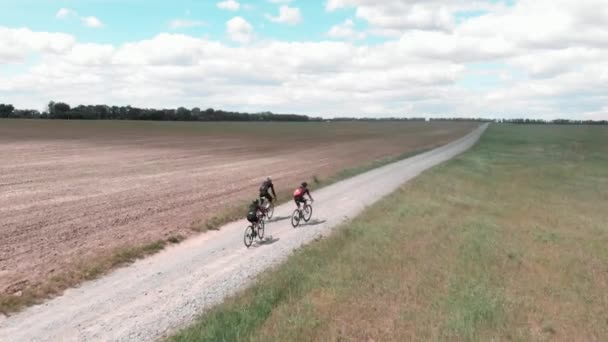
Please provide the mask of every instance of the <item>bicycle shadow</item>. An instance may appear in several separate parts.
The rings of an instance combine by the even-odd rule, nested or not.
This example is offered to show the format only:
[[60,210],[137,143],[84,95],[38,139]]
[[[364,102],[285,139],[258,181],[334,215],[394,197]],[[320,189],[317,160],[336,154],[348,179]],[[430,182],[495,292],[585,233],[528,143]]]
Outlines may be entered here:
[[262,242],[258,241],[254,246],[251,247],[257,248],[268,245],[271,245],[279,241],[281,239],[271,236],[267,236],[269,237],[265,237]]
[[324,220],[312,219],[308,222],[306,222],[299,225],[299,226],[303,227],[308,226],[314,226],[322,224],[326,222],[328,220]]
[[265,221],[268,223],[270,223],[277,222],[285,220],[290,219],[290,216],[282,216],[278,217],[274,217],[271,219]]

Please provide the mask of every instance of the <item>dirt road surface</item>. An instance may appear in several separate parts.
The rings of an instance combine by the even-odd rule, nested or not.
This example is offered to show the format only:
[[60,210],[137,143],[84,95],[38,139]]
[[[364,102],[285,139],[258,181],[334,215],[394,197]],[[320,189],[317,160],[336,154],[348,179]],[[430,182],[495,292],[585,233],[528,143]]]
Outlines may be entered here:
[[0,341],[139,341],[159,338],[190,322],[204,310],[220,302],[227,296],[250,284],[257,274],[282,261],[295,249],[320,236],[329,234],[333,228],[349,219],[418,174],[467,150],[476,142],[485,129],[485,124],[466,136],[447,145],[425,153],[357,176],[313,192],[315,198],[313,219],[306,225],[293,229],[290,224],[289,217],[294,208],[293,202],[282,205],[275,210],[275,219],[267,225],[266,234],[272,239],[248,249],[242,244],[245,221],[238,221],[170,248],[158,254],[116,271],[103,278],[66,291],[62,296],[9,317],[0,318]]

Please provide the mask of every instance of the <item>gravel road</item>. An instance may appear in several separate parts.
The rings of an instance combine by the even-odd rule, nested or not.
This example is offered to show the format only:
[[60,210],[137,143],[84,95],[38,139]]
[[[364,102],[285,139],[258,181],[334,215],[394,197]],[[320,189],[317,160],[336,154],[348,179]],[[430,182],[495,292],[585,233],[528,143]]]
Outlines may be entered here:
[[313,219],[306,225],[293,229],[288,218],[295,206],[291,202],[276,208],[275,217],[266,227],[266,235],[273,239],[248,249],[244,247],[242,240],[245,221],[231,223],[216,231],[209,232],[167,249],[160,253],[115,271],[103,278],[66,291],[62,296],[9,317],[0,318],[0,341],[140,341],[157,339],[192,321],[198,314],[251,283],[259,273],[283,261],[297,248],[320,236],[329,234],[334,227],[358,214],[368,206],[395,190],[402,184],[424,171],[465,151],[473,146],[488,125],[483,125],[468,135],[447,145],[402,161],[382,167],[313,192],[315,198]]

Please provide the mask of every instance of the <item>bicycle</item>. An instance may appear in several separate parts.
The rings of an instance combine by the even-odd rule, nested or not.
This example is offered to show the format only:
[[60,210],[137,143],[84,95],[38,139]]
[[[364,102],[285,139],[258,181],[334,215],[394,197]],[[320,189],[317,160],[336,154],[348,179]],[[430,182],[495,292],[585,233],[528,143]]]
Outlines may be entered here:
[[260,197],[260,205],[265,208],[264,217],[269,220],[272,219],[274,212],[274,205],[273,201],[269,201],[264,197]]
[[259,218],[258,223],[250,223],[245,230],[244,235],[244,245],[248,248],[252,245],[254,240],[257,237],[262,242],[264,237],[265,225],[264,221],[263,216]]
[[302,207],[302,208],[299,207],[296,209],[294,211],[291,218],[291,223],[294,228],[296,228],[300,223],[302,219],[306,222],[308,222],[309,221],[312,215],[313,209],[311,205],[310,205],[307,200]]

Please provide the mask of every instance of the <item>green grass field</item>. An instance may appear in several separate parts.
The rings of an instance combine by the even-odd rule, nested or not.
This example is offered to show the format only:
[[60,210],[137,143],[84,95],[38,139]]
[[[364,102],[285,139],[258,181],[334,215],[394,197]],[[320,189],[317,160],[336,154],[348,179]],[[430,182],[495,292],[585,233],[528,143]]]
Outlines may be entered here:
[[606,341],[608,337],[608,131],[600,127],[528,126],[493,125],[471,151],[420,176],[330,236],[298,251],[282,265],[260,277],[255,285],[202,316],[195,324],[168,339],[172,341],[218,340],[223,341],[366,340],[457,340],[488,341],[492,340],[535,341],[553,340]]

